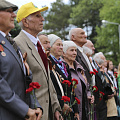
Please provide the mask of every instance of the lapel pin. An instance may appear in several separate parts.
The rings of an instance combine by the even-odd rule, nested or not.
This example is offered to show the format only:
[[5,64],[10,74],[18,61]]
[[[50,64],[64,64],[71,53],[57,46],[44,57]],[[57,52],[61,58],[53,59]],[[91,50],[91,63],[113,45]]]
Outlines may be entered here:
[[0,42],[3,44],[5,44],[5,41],[3,40]]
[[4,51],[3,53],[4,49],[2,45],[0,45],[0,51],[2,56],[6,56],[6,53]]

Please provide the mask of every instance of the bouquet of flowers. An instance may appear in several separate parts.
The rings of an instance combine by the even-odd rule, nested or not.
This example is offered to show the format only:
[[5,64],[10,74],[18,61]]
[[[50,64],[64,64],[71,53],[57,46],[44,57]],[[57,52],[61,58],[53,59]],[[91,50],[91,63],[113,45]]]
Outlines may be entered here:
[[[69,108],[65,111],[64,116],[65,114],[66,116],[67,114],[67,120],[71,120],[70,114],[68,114],[68,116],[67,113],[70,108],[73,108],[71,107],[77,103],[78,104],[80,104],[80,101],[76,96],[74,102],[72,102],[73,97],[72,99],[72,97],[75,95],[74,90],[75,89],[77,84],[78,84],[78,80],[74,79],[72,79],[71,82],[69,80],[65,80],[61,83],[66,84],[66,96],[62,96],[62,99],[60,100],[64,100],[64,103],[67,103],[69,106]],[[67,87],[71,87],[69,86],[72,85],[71,98],[67,96]],[[64,108],[63,107],[63,109],[64,109]]]

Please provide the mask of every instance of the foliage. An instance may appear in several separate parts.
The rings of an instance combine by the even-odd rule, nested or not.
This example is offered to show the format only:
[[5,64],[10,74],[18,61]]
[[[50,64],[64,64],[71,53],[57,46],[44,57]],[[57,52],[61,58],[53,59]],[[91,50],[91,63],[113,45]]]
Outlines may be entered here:
[[[97,37],[94,38],[97,39],[95,46],[95,48],[99,51],[103,52],[105,55],[107,59],[112,60],[115,65],[118,65],[119,60],[120,62],[119,47],[119,38],[118,29],[118,25],[110,24],[104,24],[104,26],[98,27],[97,25],[96,29],[97,33]],[[119,8],[120,2],[119,0],[108,0],[110,1],[103,0],[103,2],[104,6],[100,9],[100,16],[101,20],[105,20],[111,22],[120,23],[120,12]]]
[[62,0],[56,0],[56,2],[52,3],[51,6],[52,6],[48,12],[47,16],[43,17],[47,20],[44,26],[44,28],[46,31],[46,33],[50,34],[52,33],[57,35],[63,39],[65,39],[63,40],[67,39],[68,29],[66,29],[70,26],[69,25],[68,19],[70,18],[71,8],[70,6],[63,3]]
[[[100,26],[101,24],[101,22],[99,16],[99,10],[102,6],[102,4],[101,0],[80,0],[79,3],[79,4],[72,8],[71,18],[70,23],[71,23],[77,26],[82,28],[86,27],[87,31],[88,40],[89,39],[93,41],[93,43],[95,43],[95,40],[92,38],[95,37],[97,35],[95,29],[96,25]],[[88,34],[90,28],[92,28],[92,30],[91,34]]]
[[16,20],[14,20],[15,28],[10,31],[10,35],[11,34],[13,38],[17,36],[21,30],[21,28],[18,24]]

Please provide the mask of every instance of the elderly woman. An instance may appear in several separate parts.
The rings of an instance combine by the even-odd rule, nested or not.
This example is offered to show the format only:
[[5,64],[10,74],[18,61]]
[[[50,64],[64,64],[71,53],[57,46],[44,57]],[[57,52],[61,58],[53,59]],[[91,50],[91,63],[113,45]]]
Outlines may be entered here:
[[[63,109],[63,113],[65,113],[65,111],[72,112],[70,113],[71,115],[71,120],[75,119],[74,118],[75,115],[78,119],[79,120],[78,107],[78,105],[77,104],[73,105],[72,109],[70,108],[69,110],[69,105],[62,100],[61,101],[62,97],[63,96],[67,96],[71,98],[72,87],[72,83],[69,88],[68,86],[66,90],[66,84],[63,83],[64,80],[67,80],[71,82],[71,76],[69,72],[69,68],[68,70],[67,65],[64,64],[61,59],[61,55],[63,54],[63,44],[61,38],[53,34],[48,35],[48,37],[50,41],[51,48],[50,53],[49,59],[50,59],[52,63],[52,67],[53,67],[51,71],[51,78],[52,80],[57,93],[59,102],[60,102],[61,108]],[[75,99],[75,96],[72,96],[73,100],[71,102],[72,104]],[[64,120],[67,120],[67,117],[62,116],[64,117]]]
[[[88,118],[86,109],[87,107],[87,96],[90,96],[90,92],[86,90],[88,90],[88,84],[87,80],[85,76],[83,67],[75,60],[77,53],[77,47],[75,43],[71,41],[64,41],[63,44],[63,57],[65,61],[69,66],[70,71],[71,73],[71,77],[76,79],[78,80],[78,84],[76,89],[75,90],[76,97],[80,100],[81,103],[78,105],[79,113],[79,119],[82,120],[87,120]],[[91,103],[93,103],[94,99],[92,97]]]

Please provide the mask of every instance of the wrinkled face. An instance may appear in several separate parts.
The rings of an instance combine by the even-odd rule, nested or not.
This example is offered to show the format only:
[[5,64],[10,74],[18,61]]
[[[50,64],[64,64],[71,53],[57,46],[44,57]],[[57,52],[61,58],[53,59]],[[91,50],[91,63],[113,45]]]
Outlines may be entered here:
[[101,55],[101,59],[105,60],[104,61],[104,63],[102,65],[105,67],[107,67],[107,61],[105,57],[106,56]]
[[87,47],[91,49],[92,50],[92,54],[96,53],[95,52],[95,49],[93,44],[90,40],[87,45]]
[[85,31],[83,30],[84,29],[78,28],[73,36],[72,36],[75,43],[80,46],[82,47],[87,41],[87,38],[86,40],[87,36],[85,35]]
[[43,30],[43,23],[44,19],[40,12],[39,11],[37,12],[32,14],[28,17],[26,18],[27,20],[27,26],[29,30],[34,32],[37,33],[38,33]]
[[61,39],[60,39],[56,40],[56,41],[51,47],[50,53],[57,59],[59,59],[59,58],[63,53],[63,44]]
[[12,8],[10,8],[3,11],[0,11],[0,30],[6,33],[8,30],[8,32],[12,29],[14,28],[14,18],[16,17],[15,12],[14,14]]
[[40,39],[41,43],[45,49],[45,50],[50,51],[51,46],[50,48],[50,42],[47,36],[43,35],[40,35],[38,38]]
[[74,62],[76,58],[77,52],[77,48],[75,47],[69,47],[66,52],[67,53],[63,53],[64,55],[64,59],[70,62]]
[[111,60],[109,63],[109,70],[113,70],[113,62]]

